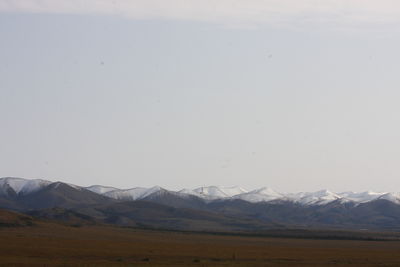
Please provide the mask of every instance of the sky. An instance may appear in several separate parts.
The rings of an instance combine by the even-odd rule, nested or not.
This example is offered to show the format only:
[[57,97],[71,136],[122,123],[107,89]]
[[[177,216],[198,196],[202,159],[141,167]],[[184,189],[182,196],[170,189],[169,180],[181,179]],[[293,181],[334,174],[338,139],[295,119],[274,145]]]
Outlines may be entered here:
[[400,191],[400,92],[399,88],[400,42],[400,5],[399,1],[339,0],[334,1],[300,0],[222,0],[218,1],[166,0],[0,0],[0,178],[5,176],[59,180],[84,186],[99,184],[125,188],[159,185],[169,189],[193,188],[206,185],[241,186],[249,190],[264,186],[283,192],[312,191],[326,188],[335,191]]

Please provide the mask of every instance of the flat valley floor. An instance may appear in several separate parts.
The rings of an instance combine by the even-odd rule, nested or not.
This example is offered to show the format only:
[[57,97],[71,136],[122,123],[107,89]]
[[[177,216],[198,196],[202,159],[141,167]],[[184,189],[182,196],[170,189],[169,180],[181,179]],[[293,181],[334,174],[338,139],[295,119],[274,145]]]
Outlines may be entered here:
[[222,266],[329,266],[400,266],[400,241],[323,240],[236,236],[190,233],[153,231],[103,226],[92,226],[72,227],[48,223],[42,223],[35,226],[27,227],[8,227],[0,228],[0,266],[197,266],[201,267]]

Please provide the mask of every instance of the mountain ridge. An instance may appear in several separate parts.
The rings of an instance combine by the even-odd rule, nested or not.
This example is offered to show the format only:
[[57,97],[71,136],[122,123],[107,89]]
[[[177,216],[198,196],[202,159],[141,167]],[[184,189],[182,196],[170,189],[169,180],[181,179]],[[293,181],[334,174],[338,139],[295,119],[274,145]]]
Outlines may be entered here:
[[0,208],[22,212],[44,218],[52,218],[83,223],[99,222],[133,227],[144,225],[154,228],[218,230],[226,228],[242,231],[251,231],[255,229],[261,229],[294,227],[313,228],[383,229],[396,231],[400,230],[400,193],[377,193],[370,191],[359,193],[350,192],[336,193],[326,190],[283,194],[266,187],[250,191],[237,187],[204,187],[192,190],[171,191],[161,187],[122,189],[99,185],[86,187],[60,182],[52,182],[44,180],[31,180],[19,178],[0,178]]
[[[84,189],[103,196],[122,201],[131,201],[145,199],[153,194],[163,191],[167,191],[173,194],[177,194],[183,197],[193,196],[208,201],[239,199],[253,203],[275,201],[288,201],[305,205],[324,205],[337,200],[344,202],[352,202],[358,204],[364,203],[379,199],[384,199],[400,205],[400,192],[375,192],[371,191],[359,192],[355,192],[349,191],[336,193],[325,189],[313,192],[282,193],[268,187],[263,187],[249,191],[237,186],[206,186],[193,189],[169,190],[159,186],[154,186],[149,188],[139,187],[135,187],[128,189],[120,189],[112,186],[94,185],[85,187],[71,184],[67,184],[73,187]],[[0,178],[0,196],[21,195],[28,195],[54,183],[62,183],[39,179],[28,179],[12,177]]]

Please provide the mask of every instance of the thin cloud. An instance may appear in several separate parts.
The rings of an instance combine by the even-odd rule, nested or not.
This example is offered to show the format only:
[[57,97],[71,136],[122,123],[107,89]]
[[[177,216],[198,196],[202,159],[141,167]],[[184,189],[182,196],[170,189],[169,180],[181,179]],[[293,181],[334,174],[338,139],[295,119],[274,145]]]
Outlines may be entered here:
[[396,0],[268,0],[0,0],[0,12],[35,13],[91,14],[121,16],[126,18],[143,20],[150,19],[196,21],[215,23],[227,26],[244,25],[254,26],[271,25],[297,25],[317,23],[321,24],[345,26],[362,26],[396,24],[400,22],[400,2]]

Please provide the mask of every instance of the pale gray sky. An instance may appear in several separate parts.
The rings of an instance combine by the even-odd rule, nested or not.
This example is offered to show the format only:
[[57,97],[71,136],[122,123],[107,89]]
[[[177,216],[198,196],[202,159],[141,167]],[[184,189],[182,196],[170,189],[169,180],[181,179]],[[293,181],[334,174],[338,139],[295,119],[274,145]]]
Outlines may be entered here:
[[0,0],[0,176],[14,176],[64,181],[82,185],[99,184],[127,187],[160,185],[172,189],[210,185],[239,185],[249,189],[267,185],[280,191],[308,191],[326,188],[336,191],[371,189],[375,190],[400,191],[400,125],[399,120],[400,4],[396,1],[316,1],[309,0],[287,1],[206,1],[100,1]]

